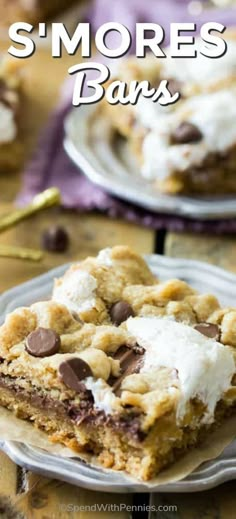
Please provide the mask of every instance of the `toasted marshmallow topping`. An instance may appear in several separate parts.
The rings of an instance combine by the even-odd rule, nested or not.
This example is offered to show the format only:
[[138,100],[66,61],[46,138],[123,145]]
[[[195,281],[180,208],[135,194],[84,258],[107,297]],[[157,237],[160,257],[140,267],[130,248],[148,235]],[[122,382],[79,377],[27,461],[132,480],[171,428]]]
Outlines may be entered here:
[[151,100],[142,96],[140,96],[136,105],[133,107],[138,121],[147,129],[155,129],[157,124],[158,120],[164,117],[175,110],[178,104],[174,104],[163,106],[158,103],[154,102]]
[[111,256],[111,248],[108,247],[100,251],[97,256],[96,260],[98,265],[109,267],[113,264]]
[[197,40],[199,52],[198,53],[197,58],[178,58],[176,59],[168,57],[163,62],[163,77],[172,78],[176,79],[181,82],[199,85],[202,91],[205,88],[210,88],[220,81],[224,81],[236,75],[236,61],[235,57],[236,53],[236,42],[233,40],[227,40],[227,50],[223,57],[216,59],[210,59],[202,54],[200,54],[202,44],[200,40]]
[[88,377],[84,382],[87,389],[91,390],[92,394],[94,398],[94,403],[96,408],[102,410],[107,414],[111,414],[115,412],[120,410],[119,399],[115,395],[110,387],[106,383],[102,378],[96,379],[92,377]]
[[[165,111],[165,107],[158,108],[154,103],[148,103],[148,100],[141,100],[139,108],[139,115],[143,112],[141,119],[144,124],[152,130],[144,137],[143,150],[144,160],[142,172],[145,177],[153,180],[158,179],[162,180],[169,176],[173,171],[184,171],[193,166],[199,166],[209,153],[220,153],[229,150],[236,142],[236,91],[232,89],[204,95],[195,96],[181,103],[174,108]],[[202,134],[202,139],[197,142],[192,142],[184,144],[172,144],[171,139],[171,135],[184,121],[195,125]]]
[[14,113],[12,109],[6,106],[4,103],[0,102],[0,143],[5,143],[13,141],[16,137],[17,133],[17,129],[14,117]]
[[183,420],[186,410],[186,405],[192,398],[197,398],[206,405],[206,411],[202,421],[209,424],[213,421],[216,404],[231,385],[231,381],[235,371],[235,364],[233,356],[229,348],[203,335],[191,327],[172,320],[152,317],[148,318],[130,318],[127,323],[128,331],[146,351],[144,355],[144,362],[141,372],[147,372],[158,367],[165,367],[177,369],[181,392],[177,408],[177,421]]
[[71,311],[79,314],[82,312],[88,311],[95,307],[96,302],[95,298],[96,296],[95,292],[97,287],[97,282],[95,278],[87,272],[82,270],[75,270],[70,272],[64,277],[60,283],[55,286],[53,293],[52,299],[57,302],[63,304]]

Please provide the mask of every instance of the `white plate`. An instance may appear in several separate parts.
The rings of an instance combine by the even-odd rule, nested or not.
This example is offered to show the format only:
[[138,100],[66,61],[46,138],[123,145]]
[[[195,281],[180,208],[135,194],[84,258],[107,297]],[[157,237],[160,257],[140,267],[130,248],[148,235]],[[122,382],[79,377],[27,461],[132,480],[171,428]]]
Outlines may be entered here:
[[181,215],[185,217],[203,219],[228,218],[236,215],[236,196],[215,196],[202,198],[182,196],[173,196],[161,194],[154,190],[152,185],[141,176],[140,169],[123,140],[117,138],[113,143],[110,136],[111,134],[108,120],[99,115],[93,118],[96,107],[83,105],[78,109],[73,109],[66,120],[65,127],[66,136],[64,143],[65,150],[73,161],[84,173],[90,180],[115,196],[155,212]]
[[[3,442],[1,447],[16,463],[30,470],[38,472],[45,476],[57,478],[79,486],[95,490],[110,492],[147,492],[147,486],[141,482],[135,482],[123,473],[107,471],[92,467],[77,459],[63,459],[27,445],[15,442]],[[202,292],[211,292],[217,295],[223,305],[235,305],[236,297],[236,276],[218,268],[198,261],[176,259],[155,255],[145,257],[151,269],[160,279],[181,278]],[[217,459],[204,463],[187,478],[179,482],[168,485],[164,485],[152,489],[152,492],[158,491],[165,492],[192,492],[214,487],[226,481],[236,478],[236,440]],[[47,297],[51,291],[54,278],[60,276],[69,266],[65,265],[10,290],[0,297],[0,323],[4,320],[6,314],[10,312],[18,306],[27,305]]]

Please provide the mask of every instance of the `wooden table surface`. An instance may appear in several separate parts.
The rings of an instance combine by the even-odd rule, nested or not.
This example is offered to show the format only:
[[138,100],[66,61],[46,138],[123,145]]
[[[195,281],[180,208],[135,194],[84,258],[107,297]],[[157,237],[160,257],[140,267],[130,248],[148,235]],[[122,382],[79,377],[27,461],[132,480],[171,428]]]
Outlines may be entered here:
[[[10,259],[0,259],[0,292],[35,276],[57,265],[92,254],[96,254],[99,249],[117,244],[128,244],[141,253],[158,252],[169,256],[192,258],[207,261],[236,272],[236,237],[225,237],[201,236],[189,234],[159,233],[119,220],[108,220],[105,216],[91,215],[81,215],[71,212],[63,212],[57,209],[50,209],[0,235],[0,244],[24,245],[30,247],[39,247],[41,231],[53,222],[61,223],[67,228],[71,238],[71,245],[67,254],[46,254],[42,262],[34,263]],[[116,504],[123,503],[129,504],[147,502],[147,496],[140,496],[104,494],[77,488],[61,482],[44,478],[16,466],[4,453],[0,453],[0,518],[55,519],[66,518],[92,519],[97,516],[97,512],[80,512],[78,506],[92,505],[98,503]],[[33,150],[39,130],[46,121],[48,113],[56,103],[61,83],[73,58],[65,57],[61,60],[52,60],[46,50],[40,50],[25,64],[27,71],[26,93],[28,98],[25,116],[25,129],[23,138],[28,157]],[[159,494],[155,496],[155,504],[173,504],[177,506],[177,512],[160,512],[152,514],[151,518],[212,519],[230,519],[235,517],[236,499],[234,482],[230,482],[210,491],[196,494]],[[17,173],[0,177],[0,212],[4,213],[11,210],[13,200],[20,187],[21,173]],[[128,510],[120,512],[113,512],[111,517],[125,519],[132,517]],[[98,515],[103,519],[110,519],[111,511],[103,511]]]

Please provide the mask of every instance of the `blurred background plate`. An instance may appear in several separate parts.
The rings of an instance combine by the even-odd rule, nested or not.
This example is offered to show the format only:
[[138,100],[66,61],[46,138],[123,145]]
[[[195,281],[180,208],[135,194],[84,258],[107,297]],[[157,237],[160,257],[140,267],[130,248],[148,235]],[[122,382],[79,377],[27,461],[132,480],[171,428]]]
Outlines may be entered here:
[[[69,459],[59,457],[25,444],[16,442],[7,441],[0,443],[1,449],[5,451],[13,461],[25,468],[39,473],[47,477],[53,477],[84,488],[106,492],[128,493],[135,492],[147,492],[149,487],[144,483],[135,481],[124,473],[104,470],[87,464],[77,458]],[[236,276],[216,267],[196,261],[170,258],[156,255],[146,256],[147,262],[154,273],[161,279],[178,278],[183,279],[201,292],[211,292],[217,295],[222,305],[231,306],[235,303],[236,295]],[[215,487],[224,482],[236,478],[236,440],[224,450],[218,458],[204,463],[185,479],[175,483],[152,488],[152,492],[193,492]],[[47,298],[52,289],[54,277],[60,277],[69,266],[65,265],[16,287],[3,294],[0,298],[0,322],[2,322],[7,314],[19,306],[27,306],[38,300]]]
[[117,137],[113,139],[108,119],[107,121],[94,105],[84,105],[77,109],[73,109],[66,120],[65,127],[66,136],[64,143],[65,150],[72,160],[90,180],[115,196],[155,212],[181,215],[189,218],[208,219],[220,219],[236,216],[236,196],[208,197],[203,198],[182,196],[172,196],[158,193],[140,174],[140,167],[132,156],[125,141]]

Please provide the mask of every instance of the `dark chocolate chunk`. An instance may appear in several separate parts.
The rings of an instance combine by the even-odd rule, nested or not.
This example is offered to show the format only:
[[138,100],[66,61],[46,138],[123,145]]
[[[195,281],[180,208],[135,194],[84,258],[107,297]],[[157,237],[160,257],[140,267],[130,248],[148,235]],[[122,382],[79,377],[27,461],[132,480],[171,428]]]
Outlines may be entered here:
[[60,337],[54,330],[40,327],[34,331],[30,333],[26,340],[26,345],[25,347],[27,352],[31,355],[35,357],[46,357],[58,353],[61,344]]
[[145,350],[141,351],[143,352],[138,352],[132,348],[126,347],[127,346],[122,346],[115,355],[114,357],[115,359],[120,361],[120,363],[121,373],[125,374],[125,376],[132,373],[138,372],[141,366],[141,362],[142,356]]
[[143,355],[145,353],[145,349],[141,346],[136,343],[136,345],[135,343],[132,347],[132,350],[136,353],[140,355]]
[[81,381],[86,378],[93,375],[92,371],[90,367],[83,359],[77,358],[71,358],[61,363],[58,370],[60,378],[66,386],[78,392],[84,389],[84,384],[81,384]]
[[117,326],[119,326],[122,322],[126,321],[129,317],[133,317],[135,315],[132,306],[128,303],[124,301],[119,301],[112,305],[112,306],[110,310],[110,316],[113,324]]
[[220,330],[218,326],[218,325],[210,323],[204,322],[203,322],[194,326],[194,327],[197,331],[201,333],[207,337],[212,338],[218,341],[220,338]]
[[44,231],[42,235],[42,247],[46,250],[50,252],[64,252],[68,249],[69,243],[69,237],[67,232],[63,227],[59,226],[52,226],[52,227]]
[[145,438],[147,434],[147,432],[142,431],[141,427],[141,423],[140,416],[137,412],[133,411],[131,411],[131,413],[127,415],[117,417],[115,416],[110,417],[110,422],[113,428],[119,431],[124,431],[125,433],[130,435],[131,437],[136,439],[136,441],[142,442]]
[[143,355],[145,351],[143,348],[138,351],[137,352],[137,348],[133,348],[122,345],[117,351],[114,355],[113,358],[120,361],[120,366],[121,374],[118,378],[112,376],[108,379],[108,383],[112,386],[113,392],[119,395],[121,383],[126,376],[136,373],[140,371],[142,365]]
[[185,121],[180,124],[171,135],[171,143],[174,144],[184,144],[188,143],[197,142],[201,140],[202,138],[202,134],[198,127],[193,124],[189,122]]
[[171,78],[168,80],[168,84],[167,86],[168,90],[172,96],[176,93],[179,92],[181,96],[181,83],[177,80],[173,78]]

